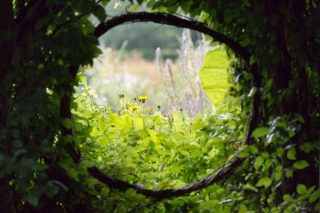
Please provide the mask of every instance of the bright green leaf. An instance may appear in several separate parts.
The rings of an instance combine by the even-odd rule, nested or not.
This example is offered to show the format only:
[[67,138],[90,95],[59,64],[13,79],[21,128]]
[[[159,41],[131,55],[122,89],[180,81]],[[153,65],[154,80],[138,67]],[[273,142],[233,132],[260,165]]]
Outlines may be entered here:
[[302,184],[298,184],[297,187],[297,189],[296,190],[299,195],[302,195],[306,193],[307,191],[307,190],[306,186]]
[[264,160],[261,156],[258,156],[255,161],[254,163],[254,167],[256,170],[263,164]]
[[295,160],[296,158],[296,149],[294,148],[290,148],[287,153],[287,158],[290,160]]
[[245,158],[249,156],[250,155],[247,149],[246,148],[242,150],[241,150],[239,154],[240,159],[241,158]]
[[259,179],[258,183],[255,185],[259,187],[264,186],[266,188],[267,188],[271,185],[272,181],[269,177],[264,177],[260,179]]
[[303,160],[298,160],[300,161],[296,161],[293,165],[293,168],[300,170],[307,168],[309,165],[309,163],[307,161]]
[[209,98],[214,105],[216,107],[222,104],[226,93],[229,87],[227,70],[229,63],[225,49],[221,48],[217,48],[208,52],[205,57],[204,61],[203,66],[200,72],[200,77],[203,88]]
[[257,128],[253,131],[251,136],[255,138],[259,138],[264,136],[268,134],[269,132],[269,128],[263,127],[259,127],[261,128]]
[[252,190],[253,191],[258,192],[258,189],[250,184],[246,184],[244,187],[244,189]]

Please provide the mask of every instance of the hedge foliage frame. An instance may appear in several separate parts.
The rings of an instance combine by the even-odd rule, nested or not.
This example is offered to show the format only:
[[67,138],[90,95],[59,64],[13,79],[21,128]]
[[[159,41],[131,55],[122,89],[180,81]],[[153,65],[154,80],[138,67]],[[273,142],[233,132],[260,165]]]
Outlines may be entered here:
[[[33,1],[19,1],[1,0],[0,9],[3,16],[0,23],[1,65],[0,81],[3,88],[0,93],[1,155],[1,189],[7,196],[1,198],[1,206],[5,206],[13,212],[31,204],[38,205],[39,200],[46,205],[56,205],[48,194],[55,193],[55,182],[47,180],[56,180],[67,185],[71,182],[61,165],[68,167],[78,162],[81,158],[76,142],[72,140],[72,130],[68,124],[71,114],[70,110],[73,88],[77,83],[76,76],[80,66],[92,63],[93,58],[99,54],[97,38],[113,27],[128,22],[137,22],[148,21],[193,29],[206,34],[229,47],[240,59],[241,68],[238,74],[249,71],[251,78],[244,83],[242,93],[247,93],[252,89],[256,91],[252,101],[252,108],[247,136],[244,144],[254,143],[251,133],[257,127],[267,125],[269,120],[281,116],[289,116],[301,115],[303,119],[299,133],[289,141],[297,146],[307,141],[315,143],[319,140],[319,135],[313,130],[320,126],[315,115],[319,101],[319,80],[319,31],[312,28],[320,23],[315,18],[319,11],[319,3],[315,1],[285,1],[281,3],[263,1],[259,3],[244,1],[236,3],[229,1],[215,1],[206,3],[199,1],[178,1],[173,5],[168,1],[148,1],[153,8],[161,7],[167,13],[151,13],[141,12],[125,14],[107,20],[103,7],[108,1],[58,1],[52,2],[43,0]],[[145,195],[158,199],[162,199],[182,195],[205,187],[214,182],[224,180],[232,175],[234,171],[244,160],[236,155],[224,166],[213,175],[199,182],[177,190],[167,190],[163,191],[149,190],[114,179],[102,173],[96,168],[90,168],[89,172],[96,178],[112,187],[124,190],[131,188]],[[284,177],[280,195],[292,193],[299,182],[309,186],[320,184],[315,181],[319,175],[318,167],[314,156],[318,156],[318,150],[313,150],[312,154],[298,153],[299,159],[306,159],[311,166],[304,171],[297,171],[294,180]],[[204,23],[190,20],[172,15],[178,8],[180,2],[183,10],[197,16],[201,11],[205,11],[208,16]],[[250,23],[250,16],[259,19],[259,15],[267,17],[266,22],[259,23],[248,32],[242,32],[249,40],[245,40],[241,37],[234,39],[236,35],[240,35],[244,25]],[[263,49],[264,45],[260,41],[271,39],[270,45],[265,45],[267,50],[277,49],[282,53],[268,60],[255,48],[255,44]],[[87,18],[91,13],[102,22],[94,28]],[[304,26],[302,30],[297,31],[298,37],[291,41],[292,36],[287,33],[296,31],[296,26]],[[284,152],[283,167],[292,165]],[[248,13],[238,20],[241,14],[235,12],[237,7]],[[309,172],[314,175],[306,179],[302,172]],[[275,83],[270,87],[267,80],[273,78]],[[265,27],[271,31],[262,36]],[[219,31],[213,30],[211,22]],[[298,102],[297,107],[289,107]],[[276,97],[280,89],[280,98]],[[271,52],[266,55],[276,54]]]

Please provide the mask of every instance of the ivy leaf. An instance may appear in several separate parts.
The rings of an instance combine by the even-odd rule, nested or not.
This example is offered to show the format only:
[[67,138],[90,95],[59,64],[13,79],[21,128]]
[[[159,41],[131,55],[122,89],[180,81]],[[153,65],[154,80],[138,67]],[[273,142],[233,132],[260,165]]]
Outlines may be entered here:
[[263,127],[259,127],[261,128],[257,128],[253,131],[251,136],[254,138],[260,138],[268,134],[269,132],[269,128]]
[[258,189],[255,187],[249,184],[246,184],[244,187],[244,189],[252,190],[253,191],[258,192]]
[[298,160],[300,161],[296,161],[293,165],[293,168],[300,170],[307,168],[309,165],[309,163],[307,161],[303,160]]
[[252,154],[257,154],[258,153],[258,149],[257,146],[253,145],[249,145],[251,146],[248,146],[248,151]]
[[277,165],[274,171],[274,179],[277,181],[281,179],[282,173],[282,169],[283,169],[281,165]]
[[313,192],[310,197],[308,201],[311,203],[313,203],[319,199],[320,197],[320,191],[318,190],[314,192]]
[[296,160],[296,149],[294,148],[290,148],[287,153],[287,158],[290,160]]
[[306,193],[307,191],[307,190],[306,186],[302,184],[298,184],[296,190],[299,195],[302,195]]
[[264,186],[266,188],[267,188],[271,185],[272,181],[269,177],[264,177],[260,179],[256,185],[257,186],[259,187]]
[[240,159],[241,158],[245,158],[249,156],[249,153],[247,149],[246,148],[242,150],[241,150],[239,154]]
[[254,163],[254,167],[256,170],[263,164],[264,160],[260,155],[259,157],[257,157]]

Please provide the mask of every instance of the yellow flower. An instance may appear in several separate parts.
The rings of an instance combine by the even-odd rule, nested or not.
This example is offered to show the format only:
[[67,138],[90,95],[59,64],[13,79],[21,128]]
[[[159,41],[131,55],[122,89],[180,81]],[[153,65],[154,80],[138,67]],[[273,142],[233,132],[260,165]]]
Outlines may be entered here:
[[148,96],[139,96],[138,98],[140,102],[145,103],[148,98]]
[[135,111],[139,109],[139,105],[135,103],[131,103],[128,108],[128,109],[130,112]]

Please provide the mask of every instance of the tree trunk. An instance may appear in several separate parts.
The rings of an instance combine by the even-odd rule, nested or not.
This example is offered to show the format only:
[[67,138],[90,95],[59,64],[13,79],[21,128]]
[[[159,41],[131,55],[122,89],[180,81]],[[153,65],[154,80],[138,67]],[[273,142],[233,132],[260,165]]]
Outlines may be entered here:
[[[9,110],[9,100],[11,96],[10,93],[11,88],[10,81],[8,78],[8,75],[12,69],[11,63],[14,50],[14,42],[15,44],[13,26],[14,23],[12,1],[10,0],[0,0],[0,12],[1,16],[0,21],[0,57],[2,61],[0,65],[0,84],[5,86],[1,86],[0,95],[0,133],[2,137],[0,143],[1,151],[3,151],[5,155],[9,155],[10,151],[9,147],[11,143],[10,139],[7,133],[7,118]],[[14,204],[14,194],[9,184],[9,177],[2,177],[0,180],[0,212],[17,212]]]

